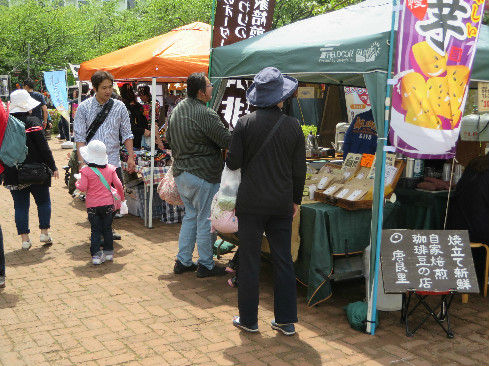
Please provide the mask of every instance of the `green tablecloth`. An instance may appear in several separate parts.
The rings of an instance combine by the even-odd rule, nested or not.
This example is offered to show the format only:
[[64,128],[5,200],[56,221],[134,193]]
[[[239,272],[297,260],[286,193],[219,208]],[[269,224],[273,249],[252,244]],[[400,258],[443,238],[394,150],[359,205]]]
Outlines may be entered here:
[[398,201],[401,205],[399,212],[398,220],[399,228],[406,229],[422,229],[443,230],[445,217],[448,195],[448,191],[438,192],[433,192],[421,191],[410,189],[396,188],[395,193]]
[[[329,279],[333,269],[333,255],[358,252],[363,251],[370,243],[371,209],[352,211],[322,203],[303,204],[300,211],[301,217],[300,231],[301,239],[298,259],[295,264],[296,278],[303,284],[308,286],[307,295],[308,306],[312,306],[331,297],[331,285]],[[395,204],[387,203],[384,209],[384,228],[394,228],[398,227],[397,218],[400,204],[396,202]]]

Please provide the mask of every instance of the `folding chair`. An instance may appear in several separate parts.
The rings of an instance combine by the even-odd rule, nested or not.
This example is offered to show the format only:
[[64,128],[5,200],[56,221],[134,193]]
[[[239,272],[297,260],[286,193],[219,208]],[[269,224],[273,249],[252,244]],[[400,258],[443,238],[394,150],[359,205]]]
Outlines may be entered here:
[[[419,291],[409,291],[403,294],[401,314],[401,322],[405,322],[406,328],[406,335],[411,338],[415,333],[431,316],[446,333],[448,338],[453,338],[454,336],[453,332],[451,331],[449,317],[449,309],[456,291],[437,292]],[[421,320],[419,324],[412,329],[409,328],[409,317],[420,305],[423,305],[428,312],[428,314]],[[435,307],[431,307],[426,301],[428,296],[435,296],[437,295],[442,296],[439,302]],[[409,307],[413,293],[418,301],[410,311]],[[446,328],[444,324],[444,323],[446,323]]]

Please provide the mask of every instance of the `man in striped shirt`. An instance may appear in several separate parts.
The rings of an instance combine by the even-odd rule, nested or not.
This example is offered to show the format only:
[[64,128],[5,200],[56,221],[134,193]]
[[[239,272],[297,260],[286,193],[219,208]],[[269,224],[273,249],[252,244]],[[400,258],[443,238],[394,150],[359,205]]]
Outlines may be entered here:
[[[106,146],[109,163],[117,168],[117,173],[122,183],[123,181],[119,152],[121,138],[128,152],[128,168],[129,172],[134,172],[135,168],[135,163],[133,151],[133,136],[131,129],[129,115],[125,106],[120,100],[114,100],[114,103],[110,111],[105,120],[95,133],[92,139],[102,141]],[[109,72],[98,70],[92,76],[91,81],[96,93],[94,97],[86,99],[78,107],[74,121],[74,140],[76,144],[78,155],[79,169],[86,165],[79,152],[81,147],[86,145],[86,141],[88,129],[98,114],[111,97],[113,88],[113,77]]]
[[[225,274],[225,267],[215,265],[213,258],[213,246],[216,236],[211,234],[210,215],[212,199],[219,189],[223,165],[221,149],[226,148],[230,139],[230,132],[225,128],[216,112],[206,107],[206,103],[212,99],[212,85],[204,73],[192,73],[187,80],[187,87],[188,97],[177,105],[173,111],[168,123],[167,138],[171,148],[173,159],[173,174],[180,195],[185,206],[185,213],[179,237],[179,250],[174,268],[174,273],[179,274],[189,271],[197,271],[196,276],[200,278]],[[198,265],[192,261],[192,255],[196,242],[199,256]]]

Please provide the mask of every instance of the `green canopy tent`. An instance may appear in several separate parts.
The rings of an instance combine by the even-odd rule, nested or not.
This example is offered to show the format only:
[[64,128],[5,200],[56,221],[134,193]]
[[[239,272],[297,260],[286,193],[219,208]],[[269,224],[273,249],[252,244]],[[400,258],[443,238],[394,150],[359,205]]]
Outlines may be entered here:
[[[351,86],[366,87],[368,91],[379,138],[377,150],[377,157],[382,155],[383,146],[379,143],[388,136],[384,126],[385,99],[387,87],[390,37],[392,25],[392,2],[388,0],[368,0],[361,3],[333,12],[296,22],[261,35],[227,46],[213,49],[211,56],[212,60],[210,74],[212,81],[217,85],[222,78],[252,78],[263,68],[269,66],[277,67],[282,73],[295,77],[301,82],[311,82]],[[471,81],[489,81],[489,26],[481,26],[479,39],[471,77]],[[371,250],[371,280],[375,261],[379,201],[374,202],[372,215]],[[374,186],[374,192],[380,190],[381,181],[377,173]]]

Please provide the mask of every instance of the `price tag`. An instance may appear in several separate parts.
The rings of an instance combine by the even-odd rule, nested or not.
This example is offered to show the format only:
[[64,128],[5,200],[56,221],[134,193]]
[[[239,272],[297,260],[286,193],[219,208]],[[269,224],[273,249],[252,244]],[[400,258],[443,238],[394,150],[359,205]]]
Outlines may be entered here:
[[489,110],[489,83],[485,83],[479,82],[478,85],[478,111],[481,112],[488,112]]
[[329,177],[323,177],[318,184],[317,188],[320,189],[324,189],[324,188],[328,182],[329,181]]
[[339,192],[336,196],[339,198],[343,198],[350,192],[350,188],[345,188]]
[[374,163],[375,155],[371,154],[363,154],[362,157],[361,162],[361,166],[364,167],[372,167],[373,161]]
[[386,166],[385,169],[385,186],[388,186],[392,184],[397,172],[397,168],[393,166]]
[[357,199],[362,194],[360,193],[364,193],[364,191],[359,189],[355,190],[347,197],[347,200],[353,201]]

